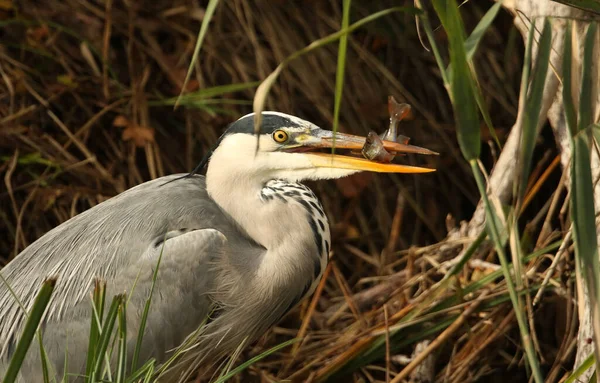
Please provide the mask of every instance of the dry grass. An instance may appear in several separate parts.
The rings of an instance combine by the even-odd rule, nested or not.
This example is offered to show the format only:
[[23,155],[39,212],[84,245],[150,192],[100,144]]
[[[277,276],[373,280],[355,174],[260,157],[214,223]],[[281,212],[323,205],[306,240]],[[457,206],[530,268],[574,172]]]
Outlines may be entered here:
[[[402,132],[414,142],[443,154],[429,161],[439,172],[416,176],[383,176],[361,175],[343,180],[310,185],[319,193],[332,223],[333,259],[316,297],[288,315],[256,345],[242,354],[247,357],[300,333],[306,336],[301,343],[249,368],[242,376],[241,381],[312,380],[320,378],[337,362],[349,358],[371,339],[374,329],[382,335],[421,302],[425,302],[412,330],[433,340],[443,331],[432,326],[447,321],[461,320],[442,334],[431,371],[446,382],[472,381],[490,375],[526,381],[523,357],[510,302],[492,300],[507,295],[501,279],[463,298],[460,289],[494,270],[494,251],[482,246],[452,287],[435,301],[427,301],[429,288],[443,277],[457,253],[472,241],[456,233],[460,221],[469,219],[479,198],[471,173],[459,154],[455,138],[451,108],[431,54],[420,45],[412,17],[396,13],[354,34],[350,39],[340,129],[358,134],[386,128],[388,94],[413,106],[414,118],[401,124]],[[132,186],[152,178],[192,169],[229,121],[250,111],[251,106],[225,102],[212,112],[186,107],[157,106],[156,100],[176,96],[184,79],[203,12],[193,1],[119,1],[49,0],[42,2],[26,0],[0,13],[0,171],[4,180],[0,196],[0,263],[5,263],[42,234],[76,214]],[[302,2],[233,0],[221,3],[208,31],[189,91],[220,85],[261,80],[285,57],[316,39],[340,29],[341,5],[334,1]],[[337,48],[334,44],[298,60],[284,72],[273,91],[266,108],[298,115],[326,128],[332,121]],[[502,15],[484,40],[477,62],[481,83],[501,142],[516,117],[522,46],[508,15]],[[571,367],[576,313],[569,299],[573,294],[570,278],[555,280],[535,312],[536,339],[546,371],[559,378]],[[558,169],[545,173],[555,154],[550,136],[544,138],[530,182],[544,181],[523,215],[531,236],[527,240],[541,248],[558,238],[553,230],[563,228],[562,196],[559,192],[549,212],[553,188],[558,184]],[[406,364],[400,355],[410,355],[418,341],[405,334],[394,340],[408,342],[352,374],[354,382],[391,380]],[[353,21],[398,2],[354,1],[351,17]],[[541,283],[550,260],[537,258],[528,265],[532,286]],[[489,4],[473,1],[462,8],[468,26],[473,26]],[[442,298],[455,296],[457,301],[435,316],[423,315]],[[475,302],[481,300],[475,314],[461,317],[463,299]],[[228,100],[252,100],[253,89],[226,96]],[[499,148],[483,145],[490,168]],[[558,265],[565,272],[570,266],[568,253]],[[482,127],[484,143],[492,142],[486,127]],[[545,219],[551,231],[539,233]],[[438,38],[442,45],[445,37],[440,29]]]

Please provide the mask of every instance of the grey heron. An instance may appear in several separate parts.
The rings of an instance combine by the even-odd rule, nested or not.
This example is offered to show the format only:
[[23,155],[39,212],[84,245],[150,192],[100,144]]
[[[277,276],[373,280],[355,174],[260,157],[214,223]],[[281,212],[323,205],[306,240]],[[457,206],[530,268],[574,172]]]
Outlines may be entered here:
[[[297,117],[276,112],[263,112],[260,131],[255,135],[252,113],[231,124],[208,157],[206,176],[192,174],[167,176],[138,185],[75,216],[47,233],[26,248],[0,272],[26,309],[30,308],[37,290],[45,278],[56,275],[58,281],[41,327],[45,349],[56,375],[62,376],[65,362],[70,373],[83,374],[85,367],[91,309],[89,297],[96,277],[107,281],[107,297],[122,292],[128,293],[127,327],[131,335],[129,351],[133,350],[143,310],[159,255],[163,253],[142,344],[141,359],[153,357],[160,363],[191,334],[200,334],[184,358],[191,367],[215,361],[254,340],[273,325],[287,312],[315,289],[325,269],[331,244],[329,225],[323,209],[315,194],[299,181],[340,178],[361,171],[415,173],[428,172],[432,169],[374,162],[355,157],[319,152],[319,148],[361,149],[365,138],[328,131]],[[0,280],[0,376],[14,350],[26,316],[5,284]],[[41,381],[41,366],[38,347],[31,347],[20,376],[23,382]],[[384,140],[384,148],[394,152],[433,154],[428,149]]]

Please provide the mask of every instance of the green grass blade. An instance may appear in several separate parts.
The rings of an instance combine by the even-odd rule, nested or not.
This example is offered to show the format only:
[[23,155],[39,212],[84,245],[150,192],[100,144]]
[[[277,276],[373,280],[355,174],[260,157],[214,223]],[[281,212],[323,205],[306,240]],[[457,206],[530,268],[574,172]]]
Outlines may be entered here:
[[480,136],[476,95],[477,89],[467,59],[464,44],[464,30],[456,1],[433,0],[433,4],[436,11],[448,36],[450,47],[450,96],[453,106],[457,128],[458,141],[464,156],[469,161],[485,206],[487,229],[498,254],[509,292],[510,299],[513,305],[517,318],[521,335],[529,364],[536,382],[542,382],[543,378],[539,367],[539,363],[529,332],[528,324],[524,314],[520,308],[520,300],[511,276],[512,270],[509,265],[504,249],[504,241],[503,236],[504,226],[488,197],[485,183],[477,162],[480,149]]
[[149,373],[151,377],[154,373],[156,363],[156,359],[150,359],[144,363],[137,371],[131,373],[126,379],[126,383],[134,383],[139,381],[142,377],[146,377]]
[[572,136],[577,133],[577,118],[574,105],[572,83],[572,70],[571,66],[572,54],[572,25],[571,21],[567,21],[565,32],[563,62],[563,102],[565,113],[565,118],[567,126]]
[[530,335],[528,323],[524,313],[520,308],[520,300],[516,290],[512,275],[513,268],[509,263],[504,248],[501,236],[501,228],[498,227],[499,221],[494,207],[491,203],[488,196],[484,179],[477,162],[472,160],[470,164],[485,207],[486,217],[486,225],[491,239],[495,246],[496,252],[500,261],[506,284],[517,321],[523,344],[529,365],[532,371],[535,382],[540,383],[544,381],[539,365],[536,352]]
[[224,362],[224,364],[220,370],[219,376],[218,376],[216,381],[222,381],[226,375],[230,373],[235,362],[246,345],[247,339],[248,338],[244,338],[238,345],[236,349],[232,352]]
[[[522,74],[520,92],[521,112],[518,117],[521,127],[518,157],[518,178],[514,184],[515,205],[510,216],[510,222],[508,226],[510,237],[510,246],[514,272],[516,288],[521,292],[527,285],[522,271],[523,253],[521,235],[518,224],[518,213],[521,209],[522,202],[529,177],[532,158],[538,133],[539,115],[545,84],[549,62],[549,58],[551,46],[551,27],[549,21],[545,19],[541,35],[539,39],[535,70],[531,69],[532,57],[532,51],[535,28],[530,28]],[[518,312],[528,312],[529,307],[523,306],[523,301],[519,299],[514,309]],[[521,326],[522,336],[524,340],[529,338],[529,331],[523,332],[525,328]],[[534,77],[530,80],[532,72]]]
[[153,378],[154,374],[154,365],[152,365],[146,372],[146,374],[143,381],[145,383],[153,383],[157,381]]
[[[466,286],[462,290],[463,294],[466,295],[478,291],[494,281],[500,279],[503,275],[503,270],[498,270],[488,274],[474,282]],[[551,251],[558,249],[562,241],[558,241],[525,257],[524,260],[528,262],[546,254]],[[459,303],[457,296],[441,302],[429,311],[439,311],[450,307]],[[512,268],[512,265],[508,266]]]
[[[443,299],[432,307],[425,310],[418,305],[414,309],[420,317],[411,312],[406,315],[395,325],[390,328],[391,347],[398,348],[407,346],[422,339],[418,339],[406,342],[408,333],[412,337],[416,332],[418,337],[433,334],[446,328],[453,320],[448,321],[446,325],[432,332],[413,331],[415,323],[424,323],[424,319],[439,311],[448,309],[463,302],[463,298],[453,295]],[[385,354],[386,336],[380,336],[372,341],[369,347],[359,353],[354,357],[346,361],[335,370],[330,371],[328,377],[337,377],[356,370],[376,360]],[[485,287],[503,276],[503,269],[490,273],[462,288],[463,296],[473,293]],[[531,261],[559,248],[562,241],[557,241],[526,256],[525,261]],[[470,257],[485,238],[485,234],[477,237],[464,253]],[[457,274],[463,269],[455,266],[451,272]],[[439,295],[434,291],[431,297],[436,299]],[[442,290],[441,280],[436,290]],[[435,323],[445,323],[436,319]],[[452,280],[445,277],[446,282]],[[464,258],[460,262],[467,262]],[[503,297],[503,301],[508,300]]]
[[[340,37],[338,51],[336,77],[334,107],[333,124],[333,131],[337,133],[339,121],[339,115],[343,92],[345,68],[347,48],[348,35],[346,34]],[[349,25],[349,19],[351,0],[343,0],[342,30],[347,29]]]
[[161,250],[157,262],[156,266],[153,273],[152,282],[150,290],[149,295],[145,303],[144,309],[140,323],[136,342],[136,346],[134,350],[134,354],[132,359],[132,363],[131,370],[134,371],[137,369],[137,365],[142,344],[143,341],[144,331],[146,327],[147,319],[151,305],[152,298],[156,283],[159,269],[162,259],[164,248],[166,241],[166,232],[163,239]]
[[594,354],[592,353],[585,359],[583,363],[579,364],[581,365],[575,369],[571,374],[563,383],[578,383],[582,381],[579,378],[582,374],[594,365],[595,357],[594,359]]
[[[7,289],[26,317],[30,316],[25,307],[10,285],[2,275],[0,272],[0,281]],[[47,354],[44,347],[42,339],[42,335],[38,328],[37,333],[37,337],[39,345],[41,351],[40,355],[42,359],[42,367],[45,375],[48,370],[48,361]]]
[[[390,352],[397,352],[424,339],[430,339],[444,330],[458,318],[458,315],[449,314],[447,317],[424,317],[407,324],[394,333],[396,334],[390,338]],[[371,349],[358,357],[347,362],[338,369],[330,371],[326,376],[320,376],[317,382],[331,381],[329,382],[347,381],[343,377],[359,368],[385,356],[385,349],[381,348],[375,350]],[[484,312],[499,305],[510,301],[510,297],[506,293],[498,296],[489,298],[482,302],[477,312]],[[524,291],[519,292],[520,296],[536,290],[537,286]]]
[[[520,90],[519,92],[520,96],[519,103],[522,104],[526,102],[527,98],[530,81],[531,68],[532,58],[532,48],[534,40],[534,33],[537,28],[530,28],[528,33],[528,37],[526,43],[523,66],[520,85]],[[519,187],[517,183],[514,186],[514,195],[518,195],[518,190],[515,189]]]
[[[526,102],[524,106],[524,111],[521,115],[522,121],[522,131],[519,154],[520,160],[520,178],[517,184],[517,199],[520,200],[523,198],[528,181],[531,163],[533,157],[533,153],[538,132],[539,117],[549,63],[551,48],[552,28],[548,19],[545,19],[540,39],[539,39],[535,70],[533,72],[533,77],[530,84],[526,86],[527,92],[520,97],[526,97]],[[517,206],[517,211],[520,210],[520,202]],[[528,42],[528,48],[532,44]],[[532,55],[530,51],[528,56]]]
[[471,61],[477,49],[478,45],[482,38],[485,33],[495,19],[498,13],[502,6],[502,2],[496,2],[485,14],[480,20],[477,25],[466,40],[464,44],[467,57],[467,60]]
[[[429,339],[444,330],[455,321],[458,316],[454,315],[447,318],[444,318],[431,323],[431,326],[424,328],[418,324],[405,327],[401,331],[397,331],[398,337],[390,340],[390,351],[394,352],[425,339]],[[378,349],[371,349],[357,358],[343,365],[339,370],[331,371],[329,375],[321,378],[317,382],[344,382],[349,381],[342,378],[361,367],[366,365],[382,357],[385,351],[382,347]]]
[[590,129],[595,140],[596,146],[599,146],[600,144],[600,124],[595,124],[591,125]]
[[206,8],[203,20],[199,31],[198,36],[191,61],[178,97],[174,105],[174,108],[177,108],[180,99],[185,90],[190,78],[194,68],[194,66],[197,61],[200,50],[210,22],[218,4],[220,0],[209,0],[208,4]]
[[171,355],[167,361],[161,364],[156,373],[158,381],[169,369],[188,348],[193,346],[195,342],[198,338],[203,332],[203,328],[207,323],[214,311],[210,311],[205,317],[201,323],[197,327],[195,331],[189,335],[186,339]]
[[600,263],[598,259],[593,190],[588,133],[584,132],[573,137],[572,144],[571,175],[571,218],[573,222],[573,234],[575,249],[575,253],[588,288],[594,326],[594,340],[597,358],[597,368],[599,368],[600,345],[598,337],[600,333],[597,322],[600,318],[600,308],[598,299],[600,298],[600,283],[597,272],[600,268]]
[[450,95],[455,116],[458,142],[464,157],[468,160],[478,159],[480,152],[480,132],[478,111],[474,93],[472,75],[467,60],[465,46],[465,34],[464,29],[457,5],[455,0],[433,0],[433,5],[448,36],[450,48],[451,77],[450,82]]
[[482,231],[464,252],[463,256],[461,258],[458,263],[454,265],[450,271],[445,275],[443,279],[449,279],[449,277],[457,275],[463,268],[470,259],[475,252],[483,242],[487,236],[487,233],[484,231]]
[[[260,81],[252,81],[254,82],[236,83],[205,88],[176,97],[159,100],[150,101],[149,105],[153,106],[162,105],[166,106],[179,105],[189,105],[202,103],[206,102],[211,103],[215,102],[208,99],[220,96],[257,87],[260,83]],[[222,103],[227,103],[224,99]]]
[[[40,354],[40,361],[42,370],[43,382],[46,383],[51,381],[50,379],[50,375],[48,365],[48,357],[43,346],[42,337],[38,330],[38,336],[39,342],[38,342]],[[65,364],[67,360],[65,354]],[[66,372],[66,367],[65,370]]]
[[482,115],[485,123],[491,136],[498,147],[498,148],[502,149],[502,145],[497,135],[490,115],[484,100],[482,91],[476,78],[472,78],[472,86],[478,108]]
[[[428,306],[433,302],[438,299],[438,297],[449,289],[454,280],[453,277],[460,273],[463,269],[464,266],[470,259],[488,235],[486,231],[481,231],[474,241],[470,244],[457,264],[447,273],[444,276],[436,285],[432,286],[430,295],[425,299],[403,318],[402,321],[409,321],[426,311]],[[381,337],[379,345],[375,344],[376,347],[384,345],[385,339]],[[392,331],[391,333],[392,337],[394,335]]]
[[27,319],[22,333],[13,355],[11,359],[2,381],[5,383],[11,383],[15,382],[23,362],[26,356],[34,336],[35,336],[39,325],[42,319],[44,313],[48,305],[56,283],[56,279],[48,279],[43,283],[41,288],[34,301]]
[[441,74],[444,85],[448,91],[450,86],[449,71],[446,66],[441,55],[435,39],[435,35],[430,23],[429,18],[425,11],[420,17],[420,19],[422,24],[435,59]]
[[[412,320],[428,309],[427,307],[442,294],[447,290],[452,281],[452,277],[459,273],[481,244],[486,237],[486,232],[482,231],[474,241],[469,246],[465,251],[460,261],[446,274],[442,280],[432,287],[430,295],[425,299],[410,312],[405,315],[400,322],[404,322]],[[385,346],[387,341],[385,337],[379,337],[372,342],[365,352],[360,354],[362,360],[364,360],[363,355],[371,355],[375,354],[379,355]],[[390,336],[394,337],[399,330],[390,330]],[[347,363],[354,363],[352,360]]]
[[593,54],[596,37],[597,23],[593,22],[589,26],[585,37],[582,67],[582,72],[579,115],[578,124],[578,129],[580,132],[589,127],[592,122],[592,105],[596,98],[592,99],[592,84]]
[[[502,5],[502,2],[497,2],[491,7],[481,19],[464,43],[468,62],[472,64],[472,60],[479,44],[479,43],[487,30],[495,19]],[[473,90],[477,103],[479,109],[487,126],[491,136],[499,148],[503,148],[495,131],[492,120],[484,100],[482,92],[476,77],[472,78],[473,82],[472,83]]]
[[584,10],[593,13],[600,15],[600,2],[597,0],[552,0],[552,1]]
[[420,13],[418,9],[411,7],[393,7],[380,11],[376,12],[352,24],[347,28],[343,28],[337,32],[316,40],[303,48],[293,53],[281,62],[274,71],[265,78],[256,91],[253,103],[253,111],[256,115],[254,121],[255,130],[260,128],[262,118],[260,113],[264,110],[267,97],[277,78],[290,62],[306,54],[338,40],[343,36],[348,34],[361,27],[380,18],[396,12],[403,12],[415,14]]
[[[497,15],[502,4],[498,2],[489,9],[477,25],[471,34],[464,43],[467,59],[470,63],[471,62],[481,39]],[[445,66],[435,40],[435,36],[426,13],[424,13],[420,18],[442,77],[445,87],[450,90],[452,65]],[[484,101],[483,95],[475,78],[471,84],[477,104],[492,137],[499,148],[503,148],[496,133],[490,116]]]
[[104,310],[106,289],[106,283],[103,281],[98,279],[94,281],[93,299],[92,304],[93,304],[90,325],[87,360],[86,367],[86,382],[90,381],[96,356],[95,352],[98,347],[98,343]]
[[255,363],[276,352],[297,342],[300,339],[292,339],[287,341],[273,347],[241,364],[234,369],[229,372],[218,379],[213,383],[223,383]]
[[118,329],[118,362],[116,374],[116,383],[124,383],[125,381],[127,369],[127,336],[126,313],[126,306],[124,300],[119,306],[118,313],[118,320],[119,324]]
[[61,382],[68,382],[68,347],[65,347],[65,357],[63,367],[63,376]]
[[[193,108],[213,110],[211,109],[220,109],[214,105],[243,105],[245,106],[252,105],[252,101],[241,99],[215,98],[191,98],[187,99],[185,94],[179,105],[185,106]],[[167,104],[162,101],[149,101],[147,106],[161,106]],[[231,110],[229,113],[234,114]]]
[[99,375],[102,370],[102,368],[106,353],[112,336],[115,323],[117,318],[119,307],[125,299],[125,294],[119,294],[114,297],[106,317],[103,324],[98,342],[98,346],[95,352],[94,366],[91,372],[91,382],[94,383],[99,381]]
[[596,362],[596,371],[600,368],[600,279],[598,275],[600,268],[596,230],[594,202],[594,195],[591,165],[591,130],[587,129],[591,123],[592,115],[591,72],[597,25],[591,22],[585,37],[583,54],[579,117],[577,132],[572,138],[571,181],[571,191],[570,195],[571,209],[571,218],[573,222],[573,236],[575,248],[575,253],[579,268],[586,283],[592,314],[594,333],[593,339],[595,348]]

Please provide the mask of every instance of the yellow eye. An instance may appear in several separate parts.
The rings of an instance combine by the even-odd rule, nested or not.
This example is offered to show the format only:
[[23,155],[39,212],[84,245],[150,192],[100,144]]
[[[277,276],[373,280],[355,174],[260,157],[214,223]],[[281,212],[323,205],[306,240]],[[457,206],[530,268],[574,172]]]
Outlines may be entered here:
[[276,130],[272,135],[273,139],[278,143],[283,143],[287,141],[288,139],[288,135],[285,131],[281,130]]

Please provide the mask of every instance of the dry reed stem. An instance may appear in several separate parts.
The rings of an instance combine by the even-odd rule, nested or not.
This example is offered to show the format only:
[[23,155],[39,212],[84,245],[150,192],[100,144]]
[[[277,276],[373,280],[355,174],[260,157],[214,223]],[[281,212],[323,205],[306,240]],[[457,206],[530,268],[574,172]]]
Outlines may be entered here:
[[[155,102],[179,93],[202,16],[202,6],[182,0],[129,2],[24,1],[18,17],[37,22],[31,25],[15,24],[1,27],[0,68],[0,165],[5,187],[0,192],[0,248],[0,262],[5,263],[29,243],[68,218],[136,184],[161,175],[188,171],[204,155],[228,123],[251,110],[250,105],[222,104],[218,110],[157,106]],[[383,381],[394,372],[394,358],[398,353],[411,354],[417,341],[395,350],[394,346],[407,336],[393,336],[399,321],[417,310],[411,334],[426,330],[430,324],[449,318],[457,304],[432,315],[431,310],[441,301],[462,295],[457,286],[467,286],[495,269],[495,256],[482,248],[456,277],[458,283],[432,297],[429,292],[454,264],[450,261],[474,239],[469,237],[446,238],[446,217],[458,222],[470,218],[478,198],[470,172],[459,154],[451,108],[431,54],[422,49],[413,19],[397,13],[350,36],[340,130],[361,135],[372,129],[379,131],[387,125],[386,99],[390,94],[414,107],[415,118],[402,122],[400,129],[415,142],[442,153],[431,165],[440,171],[427,177],[397,176],[352,177],[346,180],[309,185],[319,194],[330,221],[337,269],[324,277],[310,303],[291,312],[258,344],[245,351],[244,357],[251,357],[296,335],[303,341],[264,360],[242,374],[238,380],[285,378],[317,381],[352,358],[361,356],[377,335],[390,337],[382,356],[343,381]],[[273,0],[255,7],[242,0],[221,3],[211,23],[188,93],[213,86],[261,80],[295,50],[339,29],[341,10],[339,2],[329,1],[294,6]],[[267,102],[268,108],[301,116],[327,129],[331,124],[337,48],[333,44],[296,61],[282,73]],[[513,21],[503,15],[484,39],[475,60],[484,93],[501,141],[505,141],[517,110],[521,47],[508,52],[504,36],[508,36]],[[532,213],[551,199],[544,222],[535,222],[531,232],[538,249],[561,232],[560,211],[562,193],[548,194],[547,189],[560,183],[551,168],[539,166],[547,171],[533,174],[530,183],[541,187],[533,193],[522,220],[529,220]],[[461,350],[461,360],[468,360],[473,371],[488,371],[488,360],[503,360],[500,335],[476,351]],[[123,129],[112,125],[119,115],[155,131],[155,140],[139,146],[123,139]],[[554,304],[552,299],[569,299],[568,280],[552,278],[538,305],[542,308]],[[396,3],[390,0],[379,4],[353,2],[352,21]],[[461,10],[470,29],[479,18],[483,5],[470,1]],[[531,287],[540,283],[549,272],[550,261],[541,259],[529,277]],[[493,167],[498,149],[493,145],[484,147],[484,166]],[[253,99],[253,89],[222,96],[227,101]],[[481,309],[494,324],[502,322],[501,311],[486,307]],[[452,338],[480,339],[483,330],[472,333],[458,329]],[[556,341],[540,338],[540,349],[551,357]],[[572,262],[567,250],[555,270],[568,270]],[[548,319],[534,315],[535,326],[543,326]],[[492,297],[504,294],[498,280]],[[566,348],[571,340],[567,332],[559,347]],[[57,29],[48,21],[68,28],[73,34]],[[439,43],[444,47],[446,37],[438,30]],[[452,355],[442,350],[440,364]],[[514,333],[506,332],[505,338],[518,340]],[[544,149],[557,153],[544,142]]]

